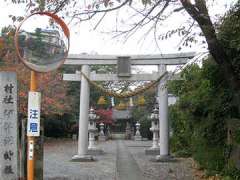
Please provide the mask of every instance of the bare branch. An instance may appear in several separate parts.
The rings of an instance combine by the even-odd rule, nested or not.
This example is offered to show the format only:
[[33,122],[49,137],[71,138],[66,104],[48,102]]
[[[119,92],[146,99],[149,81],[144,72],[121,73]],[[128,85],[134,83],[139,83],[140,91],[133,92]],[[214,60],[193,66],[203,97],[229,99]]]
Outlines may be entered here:
[[128,4],[127,3],[131,0],[125,0],[123,3],[118,6],[112,8],[100,10],[94,10],[78,13],[74,14],[74,16],[77,16],[90,14],[103,13],[113,11],[119,9],[124,6]]
[[173,12],[179,12],[185,9],[183,8],[185,7],[179,7],[181,8],[174,9]]
[[[137,23],[132,27],[130,29],[123,31],[119,34],[116,36],[115,37],[125,34],[127,34],[128,39],[132,34],[134,34],[135,33],[137,29],[142,28],[140,27],[144,26],[153,20],[157,18],[158,20],[160,17],[166,9],[168,6],[171,0],[167,0],[162,8],[157,14],[158,15],[152,16],[154,17],[149,18],[150,14],[154,11],[157,6],[161,4],[162,1],[158,1],[145,15],[144,18],[143,18]],[[148,19],[148,20],[146,23],[145,20],[146,20]]]
[[[161,51],[161,50],[158,43],[157,32],[157,27],[158,21],[155,21],[154,26],[154,41],[159,51]],[[157,19],[160,17],[160,13],[158,16],[159,16]]]
[[65,5],[70,1],[68,0],[62,0],[58,5],[54,11],[54,15],[55,14],[61,10],[62,10]]
[[93,29],[94,30],[98,29],[97,28],[104,18],[106,16],[107,12],[106,11],[97,23]]

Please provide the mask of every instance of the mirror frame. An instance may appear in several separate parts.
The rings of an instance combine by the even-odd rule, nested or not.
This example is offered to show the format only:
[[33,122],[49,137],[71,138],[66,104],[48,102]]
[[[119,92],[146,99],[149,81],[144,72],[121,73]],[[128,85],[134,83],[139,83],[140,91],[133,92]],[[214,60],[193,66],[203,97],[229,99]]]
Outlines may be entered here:
[[[42,73],[45,72],[49,72],[54,70],[60,67],[65,61],[68,55],[70,44],[70,32],[67,26],[63,20],[55,14],[48,12],[37,12],[28,16],[22,21],[20,23],[15,32],[14,41],[16,51],[17,55],[19,58],[24,64],[27,67],[31,70]],[[19,50],[20,50],[18,42],[19,38],[18,39],[20,29],[25,21],[29,19],[31,17],[35,15],[40,15],[47,16],[51,18],[61,27],[63,31],[65,36],[66,36],[68,40],[68,44],[67,51],[64,56],[62,61],[57,67],[53,69],[39,70],[38,68],[34,68],[29,66],[26,59],[22,57]],[[36,66],[38,66],[37,64]]]

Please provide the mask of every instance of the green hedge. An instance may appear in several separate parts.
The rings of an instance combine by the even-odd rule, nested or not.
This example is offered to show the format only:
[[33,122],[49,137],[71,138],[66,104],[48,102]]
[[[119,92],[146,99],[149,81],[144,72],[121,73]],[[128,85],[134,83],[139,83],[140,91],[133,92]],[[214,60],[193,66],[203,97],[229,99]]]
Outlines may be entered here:
[[75,122],[72,116],[68,114],[63,114],[65,115],[53,115],[45,116],[43,117],[44,127],[44,136],[49,137],[53,137],[57,138],[62,137],[67,137],[73,133],[72,130],[74,129],[72,128],[75,123]]

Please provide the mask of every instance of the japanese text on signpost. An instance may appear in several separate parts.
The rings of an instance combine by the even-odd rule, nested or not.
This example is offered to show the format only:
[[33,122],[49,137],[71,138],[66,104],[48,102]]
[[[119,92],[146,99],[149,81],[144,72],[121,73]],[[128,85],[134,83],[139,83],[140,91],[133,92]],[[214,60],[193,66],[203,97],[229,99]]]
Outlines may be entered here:
[[17,109],[17,85],[16,74],[12,72],[0,72],[0,162],[1,166],[0,177],[3,179],[15,180],[18,179],[19,172],[18,165],[18,132]]

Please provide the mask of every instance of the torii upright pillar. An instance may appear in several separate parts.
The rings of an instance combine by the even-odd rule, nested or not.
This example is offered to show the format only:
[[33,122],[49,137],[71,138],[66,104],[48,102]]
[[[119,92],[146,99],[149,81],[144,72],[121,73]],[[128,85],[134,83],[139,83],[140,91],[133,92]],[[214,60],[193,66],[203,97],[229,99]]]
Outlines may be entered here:
[[[155,158],[159,161],[167,161],[170,159],[169,144],[169,130],[168,111],[168,98],[167,81],[167,77],[161,80],[158,87],[158,92],[159,110],[159,127],[160,133],[159,131],[160,139],[160,155]],[[163,73],[167,71],[166,66],[167,65],[159,65],[159,72],[162,73]]]
[[[87,156],[88,144],[88,131],[89,111],[89,105],[90,89],[89,84],[85,77],[83,76],[81,76],[81,81],[80,100],[80,106],[79,123],[78,142],[78,154],[74,156],[73,156],[72,160],[75,161],[92,161],[94,160],[92,156],[88,155]],[[82,72],[87,76],[91,75],[90,74],[90,70],[89,65],[82,65]]]

